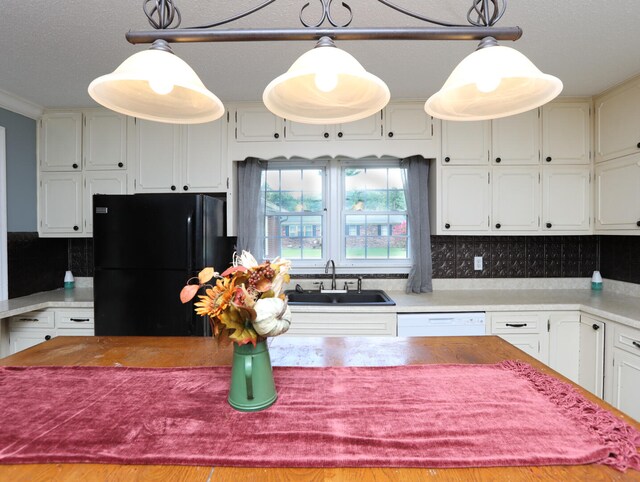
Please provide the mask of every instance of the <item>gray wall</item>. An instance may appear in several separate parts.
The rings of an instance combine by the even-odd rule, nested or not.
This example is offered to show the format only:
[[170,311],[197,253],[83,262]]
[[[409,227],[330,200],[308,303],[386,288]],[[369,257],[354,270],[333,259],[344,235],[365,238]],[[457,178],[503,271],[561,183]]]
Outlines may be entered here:
[[0,108],[0,126],[4,127],[6,131],[7,185],[8,232],[37,232],[37,176],[36,172],[37,164],[36,145],[37,137],[37,121],[16,113]]

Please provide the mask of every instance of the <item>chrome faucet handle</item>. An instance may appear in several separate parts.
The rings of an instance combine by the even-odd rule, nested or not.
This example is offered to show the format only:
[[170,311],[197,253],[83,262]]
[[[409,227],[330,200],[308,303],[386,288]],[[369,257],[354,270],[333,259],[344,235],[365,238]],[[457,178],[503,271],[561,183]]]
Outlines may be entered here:
[[351,286],[355,284],[355,282],[351,281],[350,282],[346,281],[344,283],[344,290],[346,291],[350,290],[349,289],[350,284]]
[[313,286],[314,285],[318,286],[318,288],[321,292],[324,288],[323,282],[313,282]]
[[360,293],[362,289],[362,277],[358,277],[357,280],[357,292]]

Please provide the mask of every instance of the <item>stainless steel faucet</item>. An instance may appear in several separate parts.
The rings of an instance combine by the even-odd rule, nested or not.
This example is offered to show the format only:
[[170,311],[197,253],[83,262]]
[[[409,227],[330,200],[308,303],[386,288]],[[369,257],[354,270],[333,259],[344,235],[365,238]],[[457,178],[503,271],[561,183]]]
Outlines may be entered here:
[[329,267],[331,267],[332,272],[331,285],[331,290],[336,290],[336,285],[335,266],[335,262],[331,259],[326,263],[325,268],[325,273],[326,275],[329,271]]

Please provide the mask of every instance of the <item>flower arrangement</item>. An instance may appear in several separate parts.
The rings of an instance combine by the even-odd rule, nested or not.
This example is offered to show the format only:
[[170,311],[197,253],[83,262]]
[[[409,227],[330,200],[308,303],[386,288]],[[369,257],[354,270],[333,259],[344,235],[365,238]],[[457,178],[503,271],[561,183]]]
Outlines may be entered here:
[[[243,251],[241,255],[234,253],[232,266],[220,274],[211,267],[204,268],[196,277],[189,279],[179,295],[183,304],[191,301],[198,292],[204,288],[204,293],[195,304],[195,313],[208,317],[214,337],[220,340],[229,339],[240,346],[249,343],[254,345],[265,337],[276,336],[287,331],[291,321],[291,314],[286,297],[282,292],[283,285],[289,281],[290,260],[279,258],[259,264],[249,252]],[[215,277],[215,283],[210,283]]]

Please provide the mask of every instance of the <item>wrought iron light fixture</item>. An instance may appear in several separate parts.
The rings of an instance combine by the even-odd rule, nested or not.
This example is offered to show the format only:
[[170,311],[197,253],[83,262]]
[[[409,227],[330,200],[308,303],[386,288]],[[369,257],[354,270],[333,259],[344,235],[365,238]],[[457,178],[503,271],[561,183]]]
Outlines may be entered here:
[[[339,26],[332,17],[332,0],[321,0],[322,16],[316,24],[309,24],[302,18],[309,1],[300,10],[301,29],[222,29],[216,28],[250,15],[276,1],[267,0],[245,12],[214,23],[183,29],[179,28],[181,16],[174,0],[143,0],[143,9],[154,31],[127,32],[126,38],[132,44],[151,43],[151,49],[133,55],[110,74],[98,78],[89,85],[89,93],[94,100],[112,110],[150,120],[174,123],[195,123],[215,120],[223,115],[224,107],[218,98],[205,87],[192,69],[172,52],[168,43],[274,41],[308,40],[317,42],[316,47],[299,58],[288,71],[272,81],[263,92],[263,100],[268,109],[276,115],[302,123],[321,124],[343,123],[364,118],[382,109],[389,102],[390,94],[385,82],[364,69],[350,54],[336,47],[335,41],[361,40],[481,40],[477,50],[462,61],[454,70],[439,92],[430,97],[425,106],[426,113],[438,118],[453,120],[477,120],[503,117],[535,108],[555,98],[562,89],[562,82],[555,77],[542,73],[523,55],[511,48],[499,46],[497,40],[517,40],[523,34],[519,27],[494,27],[506,10],[506,0],[473,0],[467,15],[468,25],[458,25],[431,19],[384,0],[378,2],[403,14],[431,24],[437,27],[378,28],[348,28],[353,16],[350,6],[343,1],[340,5],[348,11],[349,21]],[[331,26],[321,27],[326,20]]]

